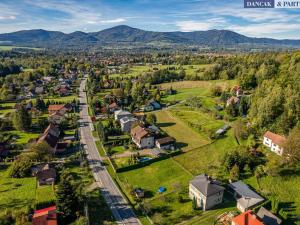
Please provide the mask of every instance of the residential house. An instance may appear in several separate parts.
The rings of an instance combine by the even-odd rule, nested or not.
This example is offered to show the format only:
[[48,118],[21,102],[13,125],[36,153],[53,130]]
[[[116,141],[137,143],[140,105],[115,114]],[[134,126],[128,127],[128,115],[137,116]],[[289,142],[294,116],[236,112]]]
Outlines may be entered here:
[[120,121],[120,119],[127,117],[133,117],[132,113],[128,112],[130,111],[122,110],[123,109],[119,110],[118,110],[114,112],[114,116],[116,121]]
[[131,130],[132,125],[138,121],[139,120],[133,117],[125,117],[120,119],[121,130],[124,132],[130,132]]
[[204,174],[196,176],[193,180],[190,181],[189,186],[189,197],[195,201],[196,201],[197,206],[201,208],[205,211],[210,209],[217,205],[221,204],[223,200],[223,194],[225,189],[218,181],[213,179],[207,175],[205,174]]
[[119,106],[114,102],[108,105],[108,107],[110,112],[112,113],[118,110],[119,108]]
[[143,148],[152,148],[154,145],[154,137],[150,131],[146,128],[142,127],[139,125],[131,129],[131,133],[132,141],[136,144],[138,148],[142,149]]
[[35,88],[35,93],[39,94],[43,94],[44,92],[44,87],[43,86],[39,86]]
[[64,104],[59,104],[57,105],[49,105],[48,110],[49,115],[50,115],[54,113],[58,112],[63,115],[68,111],[68,108],[64,106],[66,105]]
[[57,225],[57,217],[56,206],[53,206],[39,210],[35,210],[32,219],[32,225]]
[[49,145],[53,154],[55,154],[57,149],[57,146],[59,138],[60,132],[59,128],[52,124],[50,124],[46,129],[43,134],[39,137],[37,141],[38,143],[45,142]]
[[36,175],[38,186],[47,185],[53,185],[55,181],[56,177],[56,172],[55,168],[50,168],[49,164],[48,164],[41,169],[43,170],[38,171],[36,174]]
[[263,207],[261,207],[257,213],[257,216],[260,218],[264,225],[280,225],[282,224],[282,220],[265,208]]
[[240,99],[237,97],[233,96],[229,98],[226,103],[226,107],[230,106],[231,105],[235,105],[239,103]]
[[49,123],[55,124],[59,125],[64,119],[64,114],[63,114],[59,111],[57,111],[55,112],[50,115],[49,115],[48,119]]
[[241,181],[237,181],[228,185],[235,198],[237,199],[237,207],[241,212],[245,212],[250,209],[256,206],[264,201],[264,198],[259,195],[254,191],[249,188],[248,185],[247,185]]
[[144,190],[140,188],[136,188],[135,187],[134,192],[137,198],[143,198],[144,196]]
[[161,109],[161,105],[156,101],[154,100],[152,100],[148,102],[144,107],[144,111],[148,112],[151,111]]
[[280,135],[273,133],[269,131],[268,131],[264,134],[263,139],[263,144],[271,149],[271,151],[275,152],[276,154],[281,155],[283,154],[283,145],[286,140],[286,138]]
[[65,96],[70,95],[70,92],[71,90],[69,86],[70,85],[62,84],[57,86],[54,88],[54,92],[55,91],[61,96]]
[[175,139],[171,137],[167,136],[169,137],[165,137],[163,138],[157,139],[155,143],[157,148],[161,149],[170,150],[174,150]]
[[233,218],[232,221],[231,225],[266,225],[261,221],[260,221],[258,217],[257,217],[253,211],[249,210]]

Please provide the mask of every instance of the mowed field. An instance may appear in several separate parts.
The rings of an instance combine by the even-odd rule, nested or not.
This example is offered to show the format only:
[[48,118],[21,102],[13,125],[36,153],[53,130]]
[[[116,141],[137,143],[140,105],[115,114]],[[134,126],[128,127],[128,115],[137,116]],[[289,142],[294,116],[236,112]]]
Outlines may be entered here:
[[46,186],[37,188],[36,179],[35,177],[21,178],[9,178],[9,170],[8,165],[1,165],[0,170],[0,195],[1,193],[0,202],[0,215],[5,212],[6,208],[11,210],[15,209],[26,210],[27,207],[36,203],[48,202],[49,201],[54,200],[54,193],[51,186]]
[[160,110],[162,111],[157,111],[155,114],[157,118],[157,125],[165,132],[170,136],[174,137],[176,140],[177,144],[182,150],[187,151],[205,145],[209,143],[209,141],[198,133],[189,127],[182,121],[175,117],[167,110]]
[[151,72],[155,71],[154,68],[158,69],[175,68],[174,70],[170,70],[172,71],[179,72],[182,67],[187,76],[194,75],[196,74],[201,75],[205,69],[206,68],[214,65],[215,64],[211,64],[191,65],[182,65],[182,66],[175,64],[171,64],[173,65],[145,65],[133,66],[129,68],[129,72],[125,74],[116,73],[110,75],[111,78],[118,77],[136,77],[140,75],[145,72]]

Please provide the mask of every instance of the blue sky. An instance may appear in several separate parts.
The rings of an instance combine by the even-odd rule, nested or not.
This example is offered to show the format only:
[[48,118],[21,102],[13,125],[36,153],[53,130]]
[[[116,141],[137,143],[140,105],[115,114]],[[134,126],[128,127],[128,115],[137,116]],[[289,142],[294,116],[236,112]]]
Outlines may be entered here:
[[263,37],[300,39],[300,9],[243,9],[243,0],[80,0],[0,0],[0,33],[10,32],[19,30],[30,29],[42,29],[62,31],[68,33],[75,31],[93,32],[114,26],[123,24],[147,30],[160,31],[190,31],[216,29],[226,29],[238,32],[245,35],[256,37]]

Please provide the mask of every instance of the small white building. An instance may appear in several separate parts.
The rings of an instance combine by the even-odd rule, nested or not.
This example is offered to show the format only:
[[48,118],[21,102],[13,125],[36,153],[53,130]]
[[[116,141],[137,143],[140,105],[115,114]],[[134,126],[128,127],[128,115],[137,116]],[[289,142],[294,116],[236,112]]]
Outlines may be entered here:
[[195,199],[197,206],[201,208],[205,211],[212,208],[217,205],[222,203],[223,199],[223,195],[225,188],[219,184],[221,183],[215,180],[214,180],[205,174],[201,174],[203,175],[196,176],[193,180],[190,181],[189,188],[189,196],[191,199]]
[[171,137],[166,137],[158,139],[157,139],[155,143],[157,148],[167,150],[174,150],[175,139]]
[[283,153],[283,144],[286,140],[286,138],[280,135],[273,133],[269,131],[268,131],[264,134],[263,139],[263,144],[271,149],[271,151],[272,151],[281,156]]
[[138,121],[138,119],[133,117],[125,117],[120,119],[121,130],[124,132],[130,132],[131,128],[134,123]]
[[128,112],[130,111],[122,110],[116,110],[114,113],[114,117],[116,121],[120,121],[120,119],[127,117],[133,117],[132,113]]

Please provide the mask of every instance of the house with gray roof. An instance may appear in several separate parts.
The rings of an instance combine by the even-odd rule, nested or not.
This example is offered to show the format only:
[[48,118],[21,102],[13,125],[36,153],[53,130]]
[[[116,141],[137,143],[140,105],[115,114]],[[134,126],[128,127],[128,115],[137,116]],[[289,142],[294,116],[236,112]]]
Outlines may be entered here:
[[225,189],[221,184],[221,183],[205,174],[204,174],[196,176],[193,180],[190,181],[189,188],[189,197],[195,201],[196,201],[198,207],[202,208],[204,212],[205,211],[212,208],[217,205],[222,203],[223,199],[223,194]]
[[257,216],[262,220],[265,225],[280,225],[282,224],[282,220],[265,208],[263,207],[261,207],[257,213]]
[[241,181],[237,181],[228,185],[232,192],[234,196],[237,200],[237,208],[242,212],[244,212],[256,206],[264,201],[264,198],[259,195],[254,191],[250,189],[248,185],[247,185]]
[[114,112],[114,116],[116,121],[120,121],[121,118],[128,117],[133,117],[132,113],[128,112],[130,111],[122,110],[123,109],[119,110],[118,110]]
[[120,119],[121,130],[124,132],[130,132],[133,124],[137,122],[138,120],[137,118],[131,117],[124,117]]

